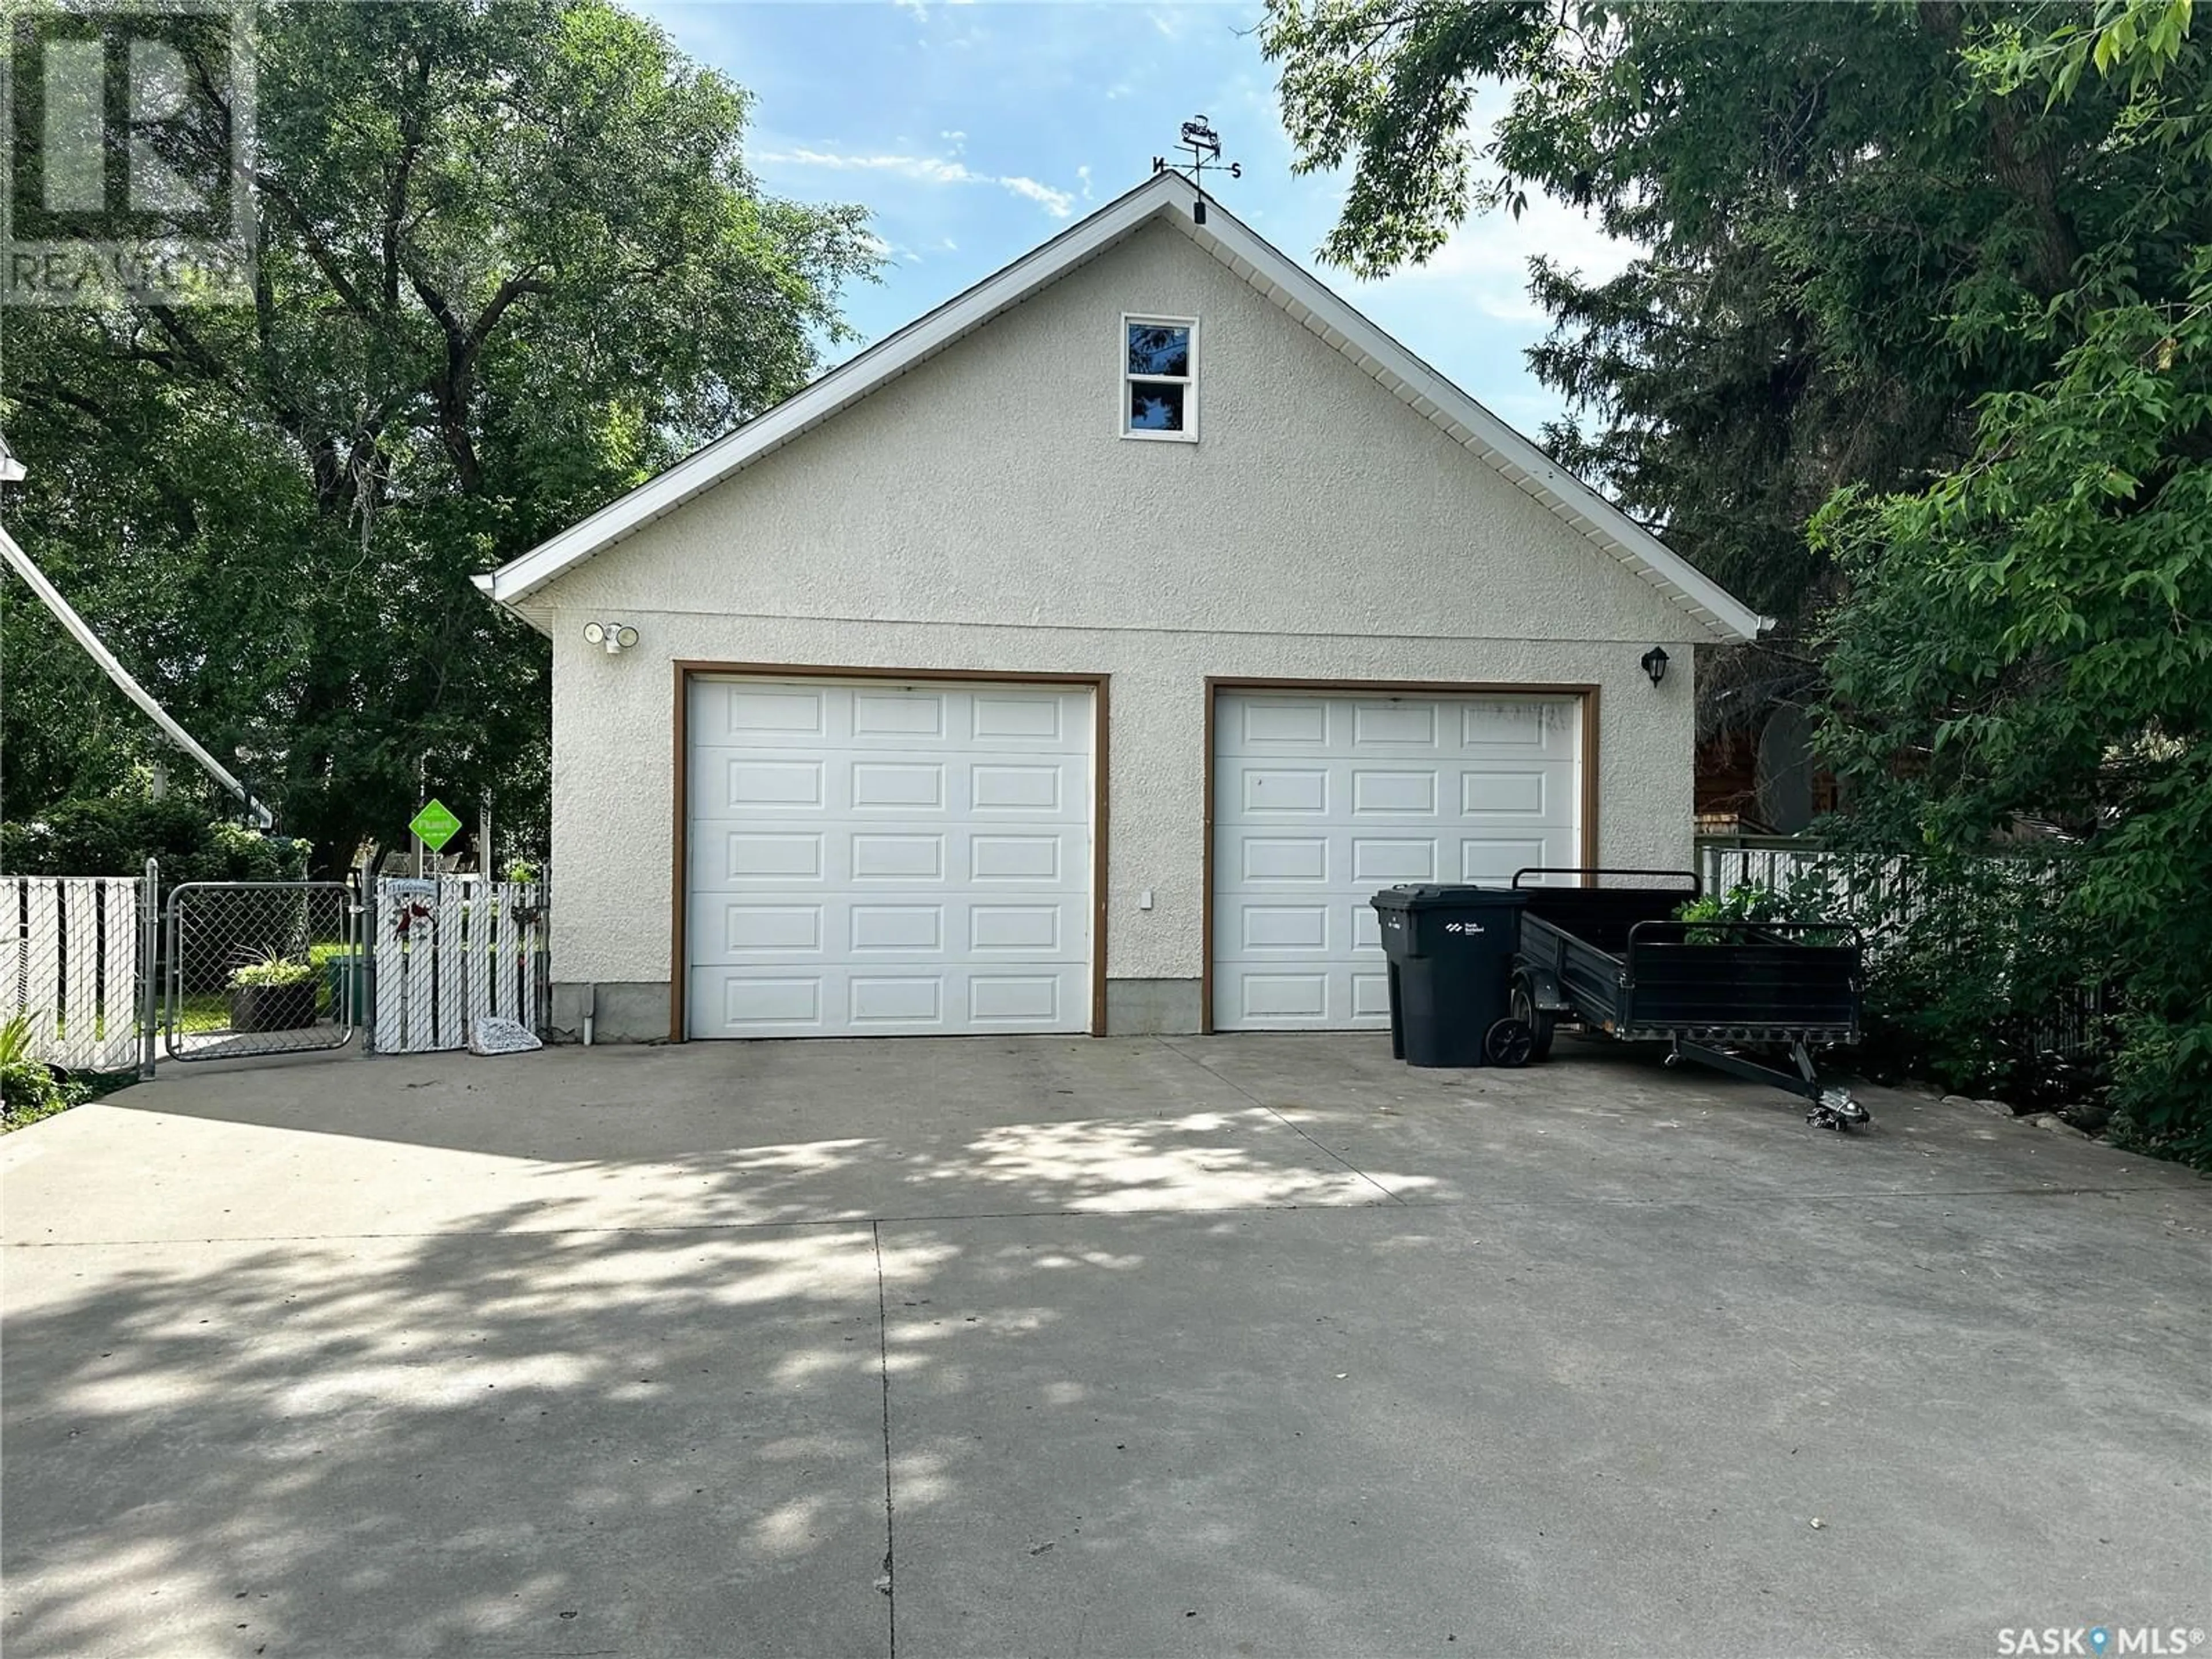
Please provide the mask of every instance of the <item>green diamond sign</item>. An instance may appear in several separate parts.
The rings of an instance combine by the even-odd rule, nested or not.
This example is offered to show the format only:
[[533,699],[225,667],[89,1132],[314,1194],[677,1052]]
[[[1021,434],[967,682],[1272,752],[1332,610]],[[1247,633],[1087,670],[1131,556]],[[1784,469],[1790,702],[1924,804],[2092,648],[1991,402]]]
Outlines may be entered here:
[[440,851],[463,827],[461,821],[441,802],[434,798],[419,811],[408,827],[434,852]]

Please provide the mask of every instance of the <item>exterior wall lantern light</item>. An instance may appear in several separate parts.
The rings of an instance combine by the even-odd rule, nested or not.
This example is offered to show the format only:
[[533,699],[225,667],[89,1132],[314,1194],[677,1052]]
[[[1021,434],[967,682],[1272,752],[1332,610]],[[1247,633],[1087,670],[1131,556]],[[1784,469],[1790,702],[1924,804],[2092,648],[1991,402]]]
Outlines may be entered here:
[[584,625],[583,635],[587,643],[603,646],[609,655],[616,654],[635,645],[639,638],[638,631],[631,625],[617,623],[607,623],[593,621]]
[[1663,681],[1669,659],[1663,647],[1654,646],[1640,658],[1640,665],[1656,688]]

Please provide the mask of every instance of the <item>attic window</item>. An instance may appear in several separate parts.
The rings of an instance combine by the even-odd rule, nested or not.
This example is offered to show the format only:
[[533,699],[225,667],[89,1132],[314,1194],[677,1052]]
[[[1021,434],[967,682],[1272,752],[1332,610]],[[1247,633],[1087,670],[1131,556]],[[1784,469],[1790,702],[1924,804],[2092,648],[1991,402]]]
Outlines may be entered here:
[[1199,326],[1195,319],[1124,316],[1121,425],[1123,436],[1140,439],[1194,441],[1197,436],[1196,360]]

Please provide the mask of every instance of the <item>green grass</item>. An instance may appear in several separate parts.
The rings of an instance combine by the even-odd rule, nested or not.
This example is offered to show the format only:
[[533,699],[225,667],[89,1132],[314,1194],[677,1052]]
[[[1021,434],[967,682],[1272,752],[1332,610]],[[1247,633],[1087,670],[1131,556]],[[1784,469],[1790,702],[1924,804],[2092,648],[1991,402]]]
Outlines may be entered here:
[[[228,988],[182,993],[176,1012],[176,1031],[181,1035],[195,1035],[225,1031],[231,1028]],[[318,1019],[336,1017],[325,964],[336,957],[355,948],[340,940],[311,944],[307,953],[311,963],[322,971],[315,981]],[[364,1012],[357,1007],[353,1013],[357,1023]]]

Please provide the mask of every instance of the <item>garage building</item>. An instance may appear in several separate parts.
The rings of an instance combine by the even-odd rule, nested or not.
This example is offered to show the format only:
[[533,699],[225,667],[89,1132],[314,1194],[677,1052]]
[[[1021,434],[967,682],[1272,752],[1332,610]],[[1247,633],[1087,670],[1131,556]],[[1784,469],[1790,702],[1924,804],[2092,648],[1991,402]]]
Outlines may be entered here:
[[1691,854],[1694,646],[1754,637],[1762,621],[1223,210],[1166,173],[479,584],[553,642],[555,1025],[619,1039],[1358,1029],[1388,1024],[1369,893],[1395,882],[1502,880],[1530,866],[1684,866]]

